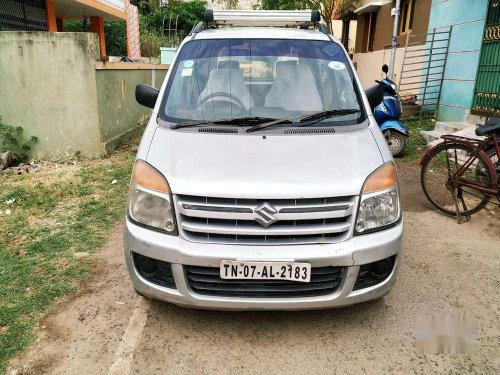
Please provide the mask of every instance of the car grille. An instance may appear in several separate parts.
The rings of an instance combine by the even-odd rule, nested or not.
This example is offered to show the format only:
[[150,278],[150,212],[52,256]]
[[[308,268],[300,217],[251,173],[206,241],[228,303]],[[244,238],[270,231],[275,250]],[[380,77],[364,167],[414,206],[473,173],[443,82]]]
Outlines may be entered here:
[[243,297],[252,297],[256,298],[265,297],[281,297],[285,298],[302,297],[310,297],[331,294],[337,290],[341,282],[343,267],[313,267],[311,270],[311,282],[305,283],[282,280],[246,280],[224,279],[220,278],[219,268],[209,267],[184,266],[185,273],[187,282],[191,290],[199,294],[214,296]]
[[267,200],[216,198],[181,195],[176,195],[175,202],[178,222],[181,235],[188,240],[199,242],[245,244],[288,244],[321,243],[337,242],[343,240],[348,236],[352,223],[355,205],[355,197],[299,199],[273,199]]

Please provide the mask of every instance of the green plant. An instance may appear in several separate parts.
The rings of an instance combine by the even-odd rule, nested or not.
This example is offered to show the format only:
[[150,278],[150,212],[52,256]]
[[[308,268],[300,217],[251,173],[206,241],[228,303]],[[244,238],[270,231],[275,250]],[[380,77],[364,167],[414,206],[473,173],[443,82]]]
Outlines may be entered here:
[[[180,1],[170,1],[168,7],[164,8],[159,8],[159,2],[151,0],[135,0],[130,3],[138,6],[140,13],[139,25],[140,32],[141,54],[146,57],[157,57],[160,53],[159,47],[176,46],[192,29],[195,24],[202,20],[207,3],[205,0],[195,0],[186,2]],[[127,55],[127,41],[126,26],[125,22],[116,21],[104,23],[106,46],[106,51],[109,56],[123,56]],[[90,32],[90,22],[88,21],[85,26],[81,20],[64,22],[64,31],[75,32]],[[168,28],[168,23],[171,19],[171,28],[177,27],[177,34],[172,29],[170,38],[168,38],[168,31],[163,30],[165,20],[165,27]],[[237,4],[237,0],[231,0],[231,4]]]
[[168,28],[169,19],[171,22],[171,27],[174,28],[177,20],[177,35],[182,38],[188,34],[197,23],[203,19],[204,12],[207,5],[206,1],[202,0],[195,0],[187,2],[176,2],[170,3],[168,7],[161,9],[157,12],[144,14],[141,14],[140,19],[140,32],[141,34],[146,30],[159,36],[163,33],[165,37],[169,34],[167,30],[163,31],[163,24],[165,20],[165,27]]
[[111,21],[105,23],[104,27],[106,46],[106,51],[107,55],[112,56],[127,56],[127,38],[126,23],[121,21]]
[[420,133],[421,130],[430,130],[434,129],[435,125],[435,121],[431,119],[424,119],[420,120],[416,119],[404,119],[403,117],[402,121],[404,125],[408,128],[410,135],[406,140],[405,150],[403,155],[402,160],[407,162],[414,161],[420,159],[425,151],[428,147],[427,141],[423,137]]
[[29,140],[25,140],[22,127],[14,127],[10,125],[3,123],[0,116],[0,153],[10,151],[12,154],[14,161],[21,162],[28,160],[29,152],[34,145],[38,142],[38,137],[32,136]]
[[[92,257],[106,242],[110,230],[125,214],[128,184],[135,155],[130,148],[126,148],[103,160],[83,160],[74,168],[53,168],[49,166],[38,173],[14,174],[0,174],[0,368],[0,374],[4,374],[9,360],[35,340],[34,327],[43,316],[53,310],[56,304],[75,291],[89,278],[95,265]],[[88,253],[86,257],[76,257],[78,253]],[[41,371],[33,370],[35,374]],[[118,183],[112,184],[113,179]]]
[[87,21],[85,27],[82,20],[70,20],[64,21],[64,31],[67,32],[90,32],[90,22],[87,18]]
[[239,0],[215,0],[216,3],[220,5],[224,5],[228,8],[226,9],[237,9],[239,5]]
[[[104,23],[104,27],[106,47],[106,52],[108,56],[127,56],[127,38],[126,23],[122,21],[111,21]],[[64,31],[69,32],[90,32],[90,21],[87,21],[85,27],[82,20],[70,20],[64,22]]]
[[336,16],[342,19],[352,12],[360,0],[259,0],[259,2],[253,7],[257,9],[274,9],[283,10],[306,9],[315,9],[319,10],[324,21],[330,30],[331,26],[331,20]]
[[160,47],[165,47],[171,44],[170,43],[169,40],[158,35],[145,29],[146,30],[141,30],[140,37],[141,56],[146,57],[158,57],[160,54]]

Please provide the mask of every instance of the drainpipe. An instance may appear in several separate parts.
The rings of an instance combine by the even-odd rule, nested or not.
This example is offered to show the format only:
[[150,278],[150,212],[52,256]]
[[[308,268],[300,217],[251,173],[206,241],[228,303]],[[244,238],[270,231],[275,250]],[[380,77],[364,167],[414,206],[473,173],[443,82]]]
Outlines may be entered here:
[[394,9],[393,7],[394,13],[394,18],[393,29],[392,40],[391,51],[389,71],[389,78],[394,81],[394,71],[395,57],[397,45],[397,39],[399,19],[400,8],[400,4],[401,0],[396,0],[396,5]]

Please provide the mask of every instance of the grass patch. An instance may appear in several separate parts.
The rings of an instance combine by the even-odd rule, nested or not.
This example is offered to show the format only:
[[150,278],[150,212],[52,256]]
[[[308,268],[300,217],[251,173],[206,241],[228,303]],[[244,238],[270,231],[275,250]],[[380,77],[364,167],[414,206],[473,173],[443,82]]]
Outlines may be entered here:
[[405,162],[409,162],[417,160],[421,158],[428,147],[427,142],[421,135],[420,132],[422,130],[433,130],[435,126],[435,122],[433,119],[411,120],[407,120],[403,119],[402,122],[409,130],[410,136],[406,140],[405,149],[404,154],[401,160]]
[[33,329],[41,317],[53,309],[56,303],[75,291],[91,274],[92,257],[77,258],[73,255],[78,252],[94,253],[100,249],[106,241],[110,228],[124,216],[129,180],[135,154],[128,149],[122,149],[110,158],[90,161],[86,159],[76,166],[49,166],[40,172],[22,175],[0,174],[0,373],[4,373],[10,359],[29,345],[34,339]]

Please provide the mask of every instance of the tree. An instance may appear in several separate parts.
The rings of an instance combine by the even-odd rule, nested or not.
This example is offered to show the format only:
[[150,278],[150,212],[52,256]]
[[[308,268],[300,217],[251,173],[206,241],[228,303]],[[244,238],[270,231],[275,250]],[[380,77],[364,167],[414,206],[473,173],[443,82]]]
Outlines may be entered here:
[[239,0],[216,0],[216,3],[220,5],[224,5],[228,8],[226,9],[237,9],[239,5]]
[[261,0],[256,6],[257,9],[274,10],[284,10],[305,9],[305,0]]
[[360,2],[360,0],[338,0],[338,3],[336,13],[337,18],[342,20],[343,25],[342,30],[342,35],[341,42],[348,51],[349,33],[350,25],[350,21],[356,18],[354,11],[356,7]]
[[263,9],[292,10],[315,9],[319,10],[323,19],[327,24],[328,29],[331,31],[331,21],[335,15],[341,17],[351,12],[360,1],[361,0],[261,0],[257,8]]
[[[122,21],[110,21],[104,23],[104,29],[107,55],[112,56],[127,56],[127,44],[126,23]],[[64,22],[64,32],[90,32],[90,23],[86,20],[85,24],[82,20],[69,20]]]
[[306,0],[311,6],[315,6],[316,9],[320,8],[320,12],[323,19],[327,24],[328,30],[331,32],[332,19],[336,11],[336,2],[340,0],[313,0],[315,1]]
[[272,9],[281,10],[297,10],[312,9],[319,10],[322,17],[325,21],[329,30],[331,31],[331,22],[327,20],[331,20],[334,14],[335,10],[335,4],[337,0],[260,0],[259,8],[262,9],[274,10]]

